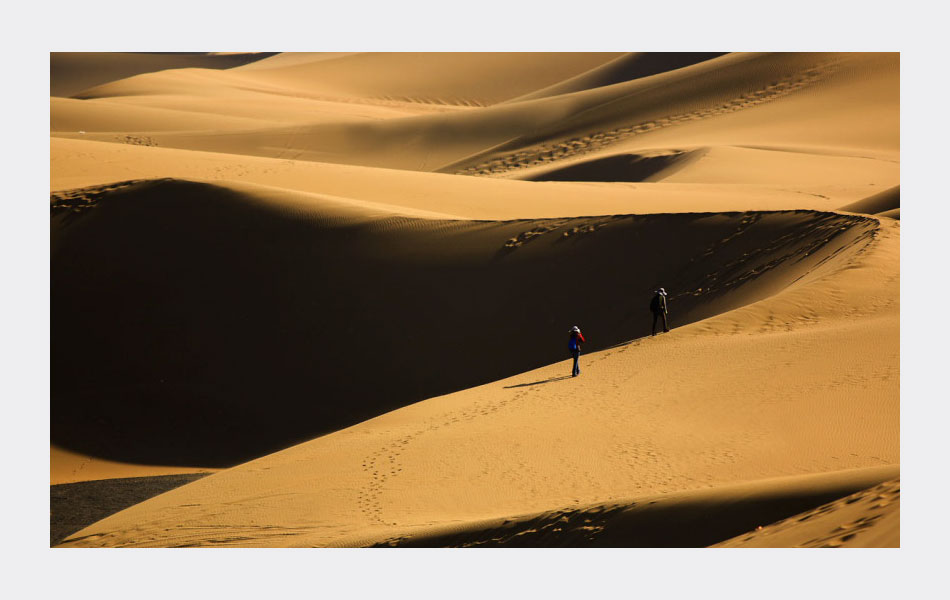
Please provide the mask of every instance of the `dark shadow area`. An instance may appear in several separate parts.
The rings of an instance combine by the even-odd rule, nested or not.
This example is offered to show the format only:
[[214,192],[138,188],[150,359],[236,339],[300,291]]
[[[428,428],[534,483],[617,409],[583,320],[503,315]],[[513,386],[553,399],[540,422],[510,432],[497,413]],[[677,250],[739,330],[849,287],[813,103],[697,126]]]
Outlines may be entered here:
[[863,490],[880,482],[852,480],[837,484],[814,486],[803,485],[790,489],[735,494],[730,497],[718,495],[715,489],[697,493],[692,497],[659,498],[641,503],[616,504],[564,510],[536,515],[492,520],[460,528],[456,525],[443,533],[434,532],[390,540],[376,545],[382,547],[514,547],[537,548],[577,547],[644,548],[703,548],[813,509]]
[[624,154],[595,159],[526,177],[527,181],[590,181],[613,182],[638,182],[659,181],[680,169],[703,154],[703,150],[695,150],[652,156],[633,154]]
[[[50,321],[50,443],[81,454],[139,464],[227,467],[306,441],[421,400],[487,383],[563,360],[568,374],[567,329],[577,323],[588,337],[585,354],[650,334],[652,291],[662,284],[670,294],[671,322],[678,327],[765,297],[867,233],[874,225],[859,217],[807,212],[654,215],[494,222],[413,220],[408,218],[336,223],[321,214],[281,210],[261,199],[208,184],[165,180],[129,185],[97,196],[95,191],[62,196],[76,211],[51,208]],[[545,231],[513,250],[505,242],[529,230]]]
[[50,485],[50,547],[57,545],[70,535],[112,514],[165,492],[205,477],[208,473],[110,479],[54,485]]

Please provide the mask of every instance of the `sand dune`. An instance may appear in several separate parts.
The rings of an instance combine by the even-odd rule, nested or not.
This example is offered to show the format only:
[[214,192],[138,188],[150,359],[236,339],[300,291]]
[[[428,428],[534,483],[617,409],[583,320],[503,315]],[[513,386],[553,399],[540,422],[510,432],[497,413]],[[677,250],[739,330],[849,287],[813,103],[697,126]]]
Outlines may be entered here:
[[[854,199],[875,193],[868,183],[890,187],[899,181],[899,165],[896,159],[899,123],[892,109],[898,98],[888,85],[898,65],[892,55],[749,55],[725,56],[650,77],[554,97],[500,105],[484,109],[434,113],[408,118],[369,120],[342,113],[336,122],[329,115],[308,123],[218,133],[210,131],[140,131],[133,134],[151,145],[287,159],[540,179],[553,167],[568,168],[576,161],[587,162],[631,153],[641,155],[704,148],[704,159],[678,173],[676,181],[744,184],[767,182],[810,186],[808,192],[830,197],[829,189],[863,186]],[[56,135],[113,142],[123,138],[87,129],[87,134],[61,132]],[[638,181],[621,165],[601,181]],[[862,110],[854,110],[856,88],[875,101],[861,102]]]
[[[898,335],[895,225],[881,224],[870,244],[824,262],[822,268],[774,297],[675,330],[672,335],[586,355],[581,379],[565,378],[567,361],[482,386],[427,400],[209,477],[112,516],[82,531],[68,545],[346,545],[378,542],[451,522],[467,522],[562,509],[619,498],[641,497],[806,472],[817,473],[899,462],[897,438],[888,432],[897,418],[896,340]],[[728,358],[729,369],[707,359],[711,353]],[[831,339],[842,354],[823,352]],[[280,512],[282,526],[267,516]],[[426,489],[425,499],[410,491]]]
[[[832,53],[615,53],[513,54],[317,53],[262,56],[51,55],[51,481],[82,461],[102,477],[223,470],[123,510],[70,535],[64,546],[510,546],[899,545],[899,502],[883,503],[899,490],[899,55]],[[648,301],[660,284],[669,289],[674,331],[652,339]],[[574,323],[588,335],[579,379],[570,378],[564,336]]]
[[401,100],[422,103],[486,106],[547,86],[584,72],[618,57],[619,53],[407,53],[338,53],[329,57],[325,53],[284,55],[264,59],[247,66],[223,71],[199,71],[189,69],[143,74],[103,84],[76,96],[83,98],[99,98],[133,95],[161,95],[180,92],[189,94],[216,93],[231,87],[248,88],[278,95],[293,94],[339,99]]
[[[815,213],[627,216],[507,221],[443,221],[421,212],[411,219],[371,205],[258,188],[158,180],[57,197],[52,204],[54,232],[52,287],[68,303],[53,302],[51,320],[66,340],[53,350],[53,441],[66,447],[124,461],[227,466],[424,398],[491,381],[559,360],[564,321],[584,319],[598,349],[647,334],[650,323],[644,315],[653,288],[663,283],[672,288],[680,325],[751,302],[804,276],[822,260],[861,244],[874,229],[870,220]],[[171,428],[188,440],[161,447]],[[567,281],[586,290],[576,298],[563,292]],[[91,365],[73,358],[90,351],[102,359]],[[140,397],[147,412],[124,402],[129,393]],[[617,272],[616,256],[640,257]],[[237,449],[227,442],[239,431],[242,440]],[[672,248],[667,239],[690,240]],[[248,315],[270,315],[259,323]],[[515,338],[498,344],[499,335]],[[474,369],[469,356],[480,357]]]

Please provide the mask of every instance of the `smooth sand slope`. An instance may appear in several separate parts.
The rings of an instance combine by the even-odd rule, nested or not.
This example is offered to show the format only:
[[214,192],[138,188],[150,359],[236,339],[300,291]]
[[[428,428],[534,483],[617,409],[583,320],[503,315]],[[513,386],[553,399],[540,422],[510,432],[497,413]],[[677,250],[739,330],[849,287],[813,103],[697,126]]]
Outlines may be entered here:
[[[899,56],[892,54],[329,54],[259,56],[235,68],[140,68],[134,76],[81,83],[81,69],[51,71],[51,480],[68,472],[77,455],[107,476],[226,469],[122,511],[71,535],[66,546],[327,546],[382,545],[706,546],[732,538],[768,545],[899,545],[899,528],[889,516],[882,535],[835,539],[830,531],[869,515],[833,510],[845,523],[804,519],[829,531],[782,525],[782,535],[761,536],[763,526],[899,477]],[[661,284],[670,291],[674,332],[649,339],[651,291]],[[567,378],[566,331],[578,323],[588,337],[579,379]],[[50,57],[82,64],[83,56]]]

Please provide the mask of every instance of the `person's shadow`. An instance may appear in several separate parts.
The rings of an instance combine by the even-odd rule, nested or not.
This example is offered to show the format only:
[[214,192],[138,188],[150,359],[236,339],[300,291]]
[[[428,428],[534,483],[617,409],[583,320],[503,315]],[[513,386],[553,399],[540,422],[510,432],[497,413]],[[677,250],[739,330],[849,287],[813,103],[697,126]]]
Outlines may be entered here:
[[570,374],[564,376],[554,377],[544,380],[533,382],[513,385],[509,386],[505,386],[504,389],[507,389],[520,387],[524,387],[553,382],[571,378]]

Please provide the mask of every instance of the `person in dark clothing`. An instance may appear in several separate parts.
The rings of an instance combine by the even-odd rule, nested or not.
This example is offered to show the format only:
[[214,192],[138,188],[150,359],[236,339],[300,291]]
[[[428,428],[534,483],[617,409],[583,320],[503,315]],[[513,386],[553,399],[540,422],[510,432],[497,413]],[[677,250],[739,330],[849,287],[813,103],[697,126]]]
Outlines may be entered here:
[[651,301],[650,308],[653,313],[653,326],[652,335],[656,336],[656,328],[658,319],[662,316],[664,332],[669,332],[668,319],[668,315],[667,294],[662,287],[655,291],[654,297]]
[[569,350],[573,358],[573,365],[572,376],[575,377],[580,374],[579,364],[578,363],[580,351],[580,344],[586,341],[578,327],[574,326],[570,331],[569,346]]

